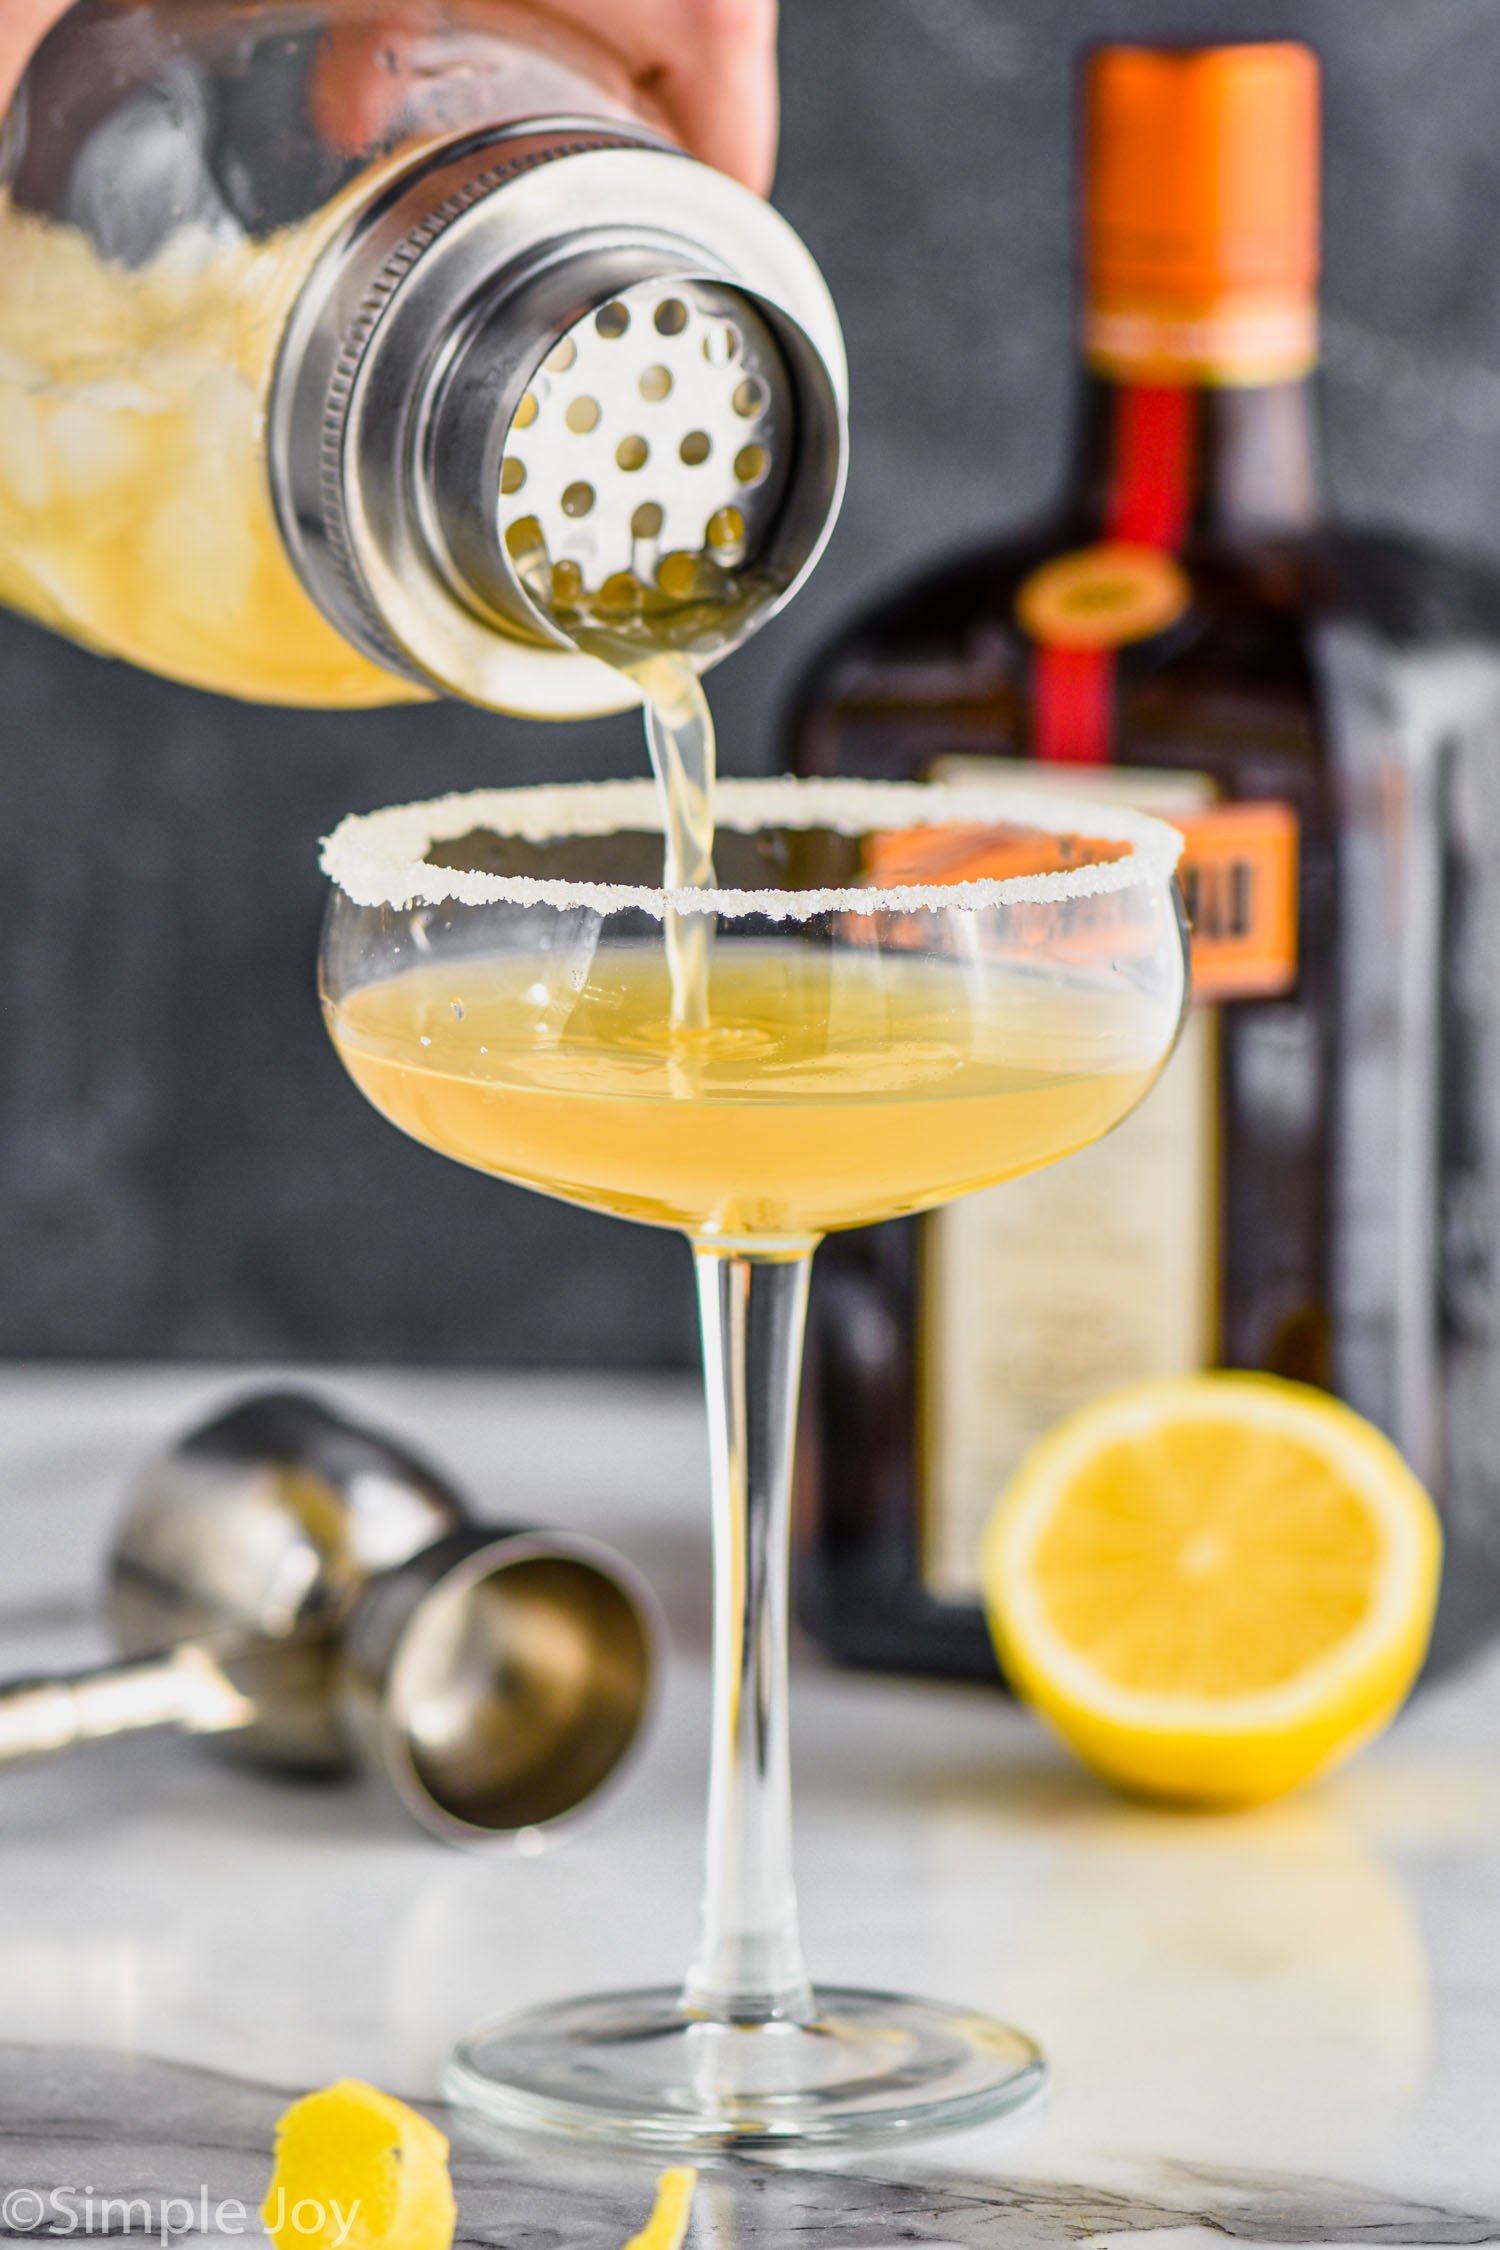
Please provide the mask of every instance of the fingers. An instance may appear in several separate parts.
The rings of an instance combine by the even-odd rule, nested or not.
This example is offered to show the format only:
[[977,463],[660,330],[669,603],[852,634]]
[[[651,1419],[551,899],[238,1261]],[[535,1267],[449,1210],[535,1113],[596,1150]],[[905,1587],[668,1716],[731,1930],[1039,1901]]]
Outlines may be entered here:
[[[772,182],[777,137],[776,0],[552,0],[553,10],[585,28],[622,59],[638,87],[658,104],[689,151],[764,194]],[[35,46],[65,10],[69,0],[0,0],[0,107],[6,106]],[[366,121],[343,118],[336,138],[357,146]]]
[[592,34],[623,61],[637,87],[661,110],[687,150],[764,194],[769,188],[774,168],[778,122],[776,55],[777,0],[549,0],[550,8]]
[[652,86],[691,152],[736,177],[761,194],[769,191],[774,169],[778,123],[775,0],[684,0],[671,12],[679,18],[680,39],[661,57]]
[[70,0],[0,0],[0,110],[6,108],[36,46],[66,10]]
[[[776,0],[552,0],[552,8],[609,47],[691,152],[764,194],[770,187],[777,137]],[[400,73],[368,67],[377,54],[400,54],[426,22],[425,11],[410,0],[399,0],[386,15],[331,28],[320,57],[314,95],[316,120],[333,145],[352,153],[373,144],[399,91]],[[0,23],[8,7],[60,4],[60,0],[0,0]]]

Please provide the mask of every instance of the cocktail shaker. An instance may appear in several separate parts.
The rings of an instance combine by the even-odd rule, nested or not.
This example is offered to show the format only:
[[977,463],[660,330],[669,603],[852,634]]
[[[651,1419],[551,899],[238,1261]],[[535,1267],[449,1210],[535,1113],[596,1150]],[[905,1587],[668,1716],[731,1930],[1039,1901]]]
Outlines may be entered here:
[[279,1769],[331,1775],[363,1762],[422,1826],[451,1842],[488,1843],[530,1839],[571,1813],[622,1770],[647,1715],[652,1683],[651,1597],[621,1559],[574,1535],[472,1524],[453,1488],[398,1441],[362,1427],[304,1393],[255,1393],[146,1465],[132,1489],[110,1553],[106,1609],[122,1661],[85,1672],[0,1684],[0,1765],[148,1728],[180,1728]]
[[572,717],[627,705],[634,689],[561,635],[522,562],[543,554],[574,591],[671,585],[673,558],[715,558],[748,589],[702,662],[734,645],[784,601],[812,565],[835,514],[843,477],[845,372],[838,321],[815,263],[792,229],[755,195],[674,147],[607,50],[539,5],[499,0],[79,0],[39,47],[0,133],[0,597],[104,651],[212,689],[275,701],[354,706],[443,691],[513,712]]

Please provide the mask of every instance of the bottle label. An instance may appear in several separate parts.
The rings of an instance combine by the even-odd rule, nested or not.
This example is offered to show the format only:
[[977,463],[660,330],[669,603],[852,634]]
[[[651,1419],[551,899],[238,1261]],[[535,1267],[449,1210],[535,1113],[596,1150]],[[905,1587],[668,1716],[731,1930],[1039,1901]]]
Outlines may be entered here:
[[[1111,1135],[1066,1162],[964,1199],[923,1221],[919,1354],[921,1395],[922,1567],[927,1590],[940,1600],[971,1603],[978,1593],[981,1532],[1000,1489],[1025,1452],[1059,1419],[1109,1388],[1209,1367],[1215,1358],[1219,1181],[1216,1009],[1202,1006],[1192,1012],[1178,1049],[1149,1099]],[[1200,835],[1242,808],[1216,804],[1212,780],[1193,774],[1074,768],[1047,783],[1134,804]],[[1035,783],[1034,768],[966,759],[938,762],[932,776],[1018,789]],[[1232,942],[1242,943],[1245,884],[1230,886]],[[1204,868],[1225,866],[1228,844],[1210,849]]]
[[1023,631],[1036,643],[1056,649],[1099,651],[1117,648],[1162,632],[1189,608],[1190,585],[1178,562],[1158,548],[1125,541],[1107,541],[1055,557],[1027,576],[1016,594],[1015,615]]
[[1219,804],[1200,814],[1184,814],[1177,823],[1186,838],[1180,878],[1190,923],[1193,994],[1198,1002],[1270,996],[1286,991],[1295,982],[1298,954],[1299,823],[1294,808],[1278,801]]
[[1084,306],[1083,347],[1087,364],[1106,377],[1133,382],[1247,386],[1302,379],[1315,368],[1318,357],[1317,305],[1305,297],[1243,295],[1213,299],[1196,306],[1138,298],[1097,300]]

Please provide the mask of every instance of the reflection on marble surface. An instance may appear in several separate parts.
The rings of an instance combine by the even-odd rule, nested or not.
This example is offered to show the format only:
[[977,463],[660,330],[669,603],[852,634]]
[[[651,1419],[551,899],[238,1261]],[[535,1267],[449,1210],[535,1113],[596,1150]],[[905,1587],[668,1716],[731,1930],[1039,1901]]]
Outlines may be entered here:
[[[1070,2091],[1073,2131],[1133,2144],[1167,2106],[1183,2132],[1254,2105],[1262,2131],[1286,2144],[1334,2081],[1341,2101],[1373,2113],[1410,2101],[1419,2091],[1431,2048],[1430,1990],[1425,1947],[1406,1887],[1352,1827],[1316,1797],[1218,1820],[1114,1807],[1070,1837],[1056,1856],[1008,1989],[1020,2019],[1045,2024],[1049,2055]],[[1204,2025],[1221,2027],[1206,2069]]]
[[[833,2250],[888,2243],[1045,2246],[1170,2235],[1172,2250],[1223,2240],[1411,2245],[1500,2241],[1500,1666],[1423,1694],[1389,1740],[1322,1787],[1256,1814],[1192,1817],[1128,1807],[1089,1780],[1023,1715],[990,1691],[837,1674],[805,1656],[793,1698],[804,1919],[814,1970],[829,1980],[904,1986],[1013,2018],[1044,2041],[1057,2069],[1051,2103],[1034,2119],[843,2165],[724,2166],[706,2174],[688,2250],[817,2235]],[[175,1741],[143,1739],[4,1775],[0,1788],[0,2234],[7,2186],[257,2197],[269,2164],[270,2123],[290,2093],[350,2072],[420,2101],[434,2093],[445,2045],[474,2019],[550,1997],[680,1974],[693,1932],[705,1756],[707,1551],[701,1411],[691,1388],[381,1375],[326,1385],[349,1409],[392,1422],[453,1470],[482,1513],[570,1523],[614,1543],[652,1578],[670,1616],[673,1650],[660,1730],[629,1790],[595,1829],[541,1861],[464,1859],[395,1821],[372,1790],[288,1785]],[[98,1653],[93,1586],[112,1511],[136,1461],[248,1380],[197,1372],[0,1372],[0,1669],[29,1670]],[[618,2250],[648,2208],[653,2166],[637,2159],[478,2141],[457,2126],[463,2240],[519,2250]]]

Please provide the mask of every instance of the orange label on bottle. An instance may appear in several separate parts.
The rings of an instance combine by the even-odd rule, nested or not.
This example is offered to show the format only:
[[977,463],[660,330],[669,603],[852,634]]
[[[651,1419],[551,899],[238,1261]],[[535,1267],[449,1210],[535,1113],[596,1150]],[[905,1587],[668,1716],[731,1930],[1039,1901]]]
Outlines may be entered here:
[[1298,957],[1299,826],[1295,810],[1280,801],[1225,804],[1176,822],[1187,840],[1180,875],[1190,923],[1193,994],[1199,1002],[1270,996],[1286,991],[1295,981]]
[[1171,556],[1152,546],[1111,540],[1061,555],[1032,571],[1017,591],[1015,610],[1018,623],[1031,639],[1044,647],[1104,651],[1154,636],[1175,621],[1188,607],[1191,592],[1184,572]]

